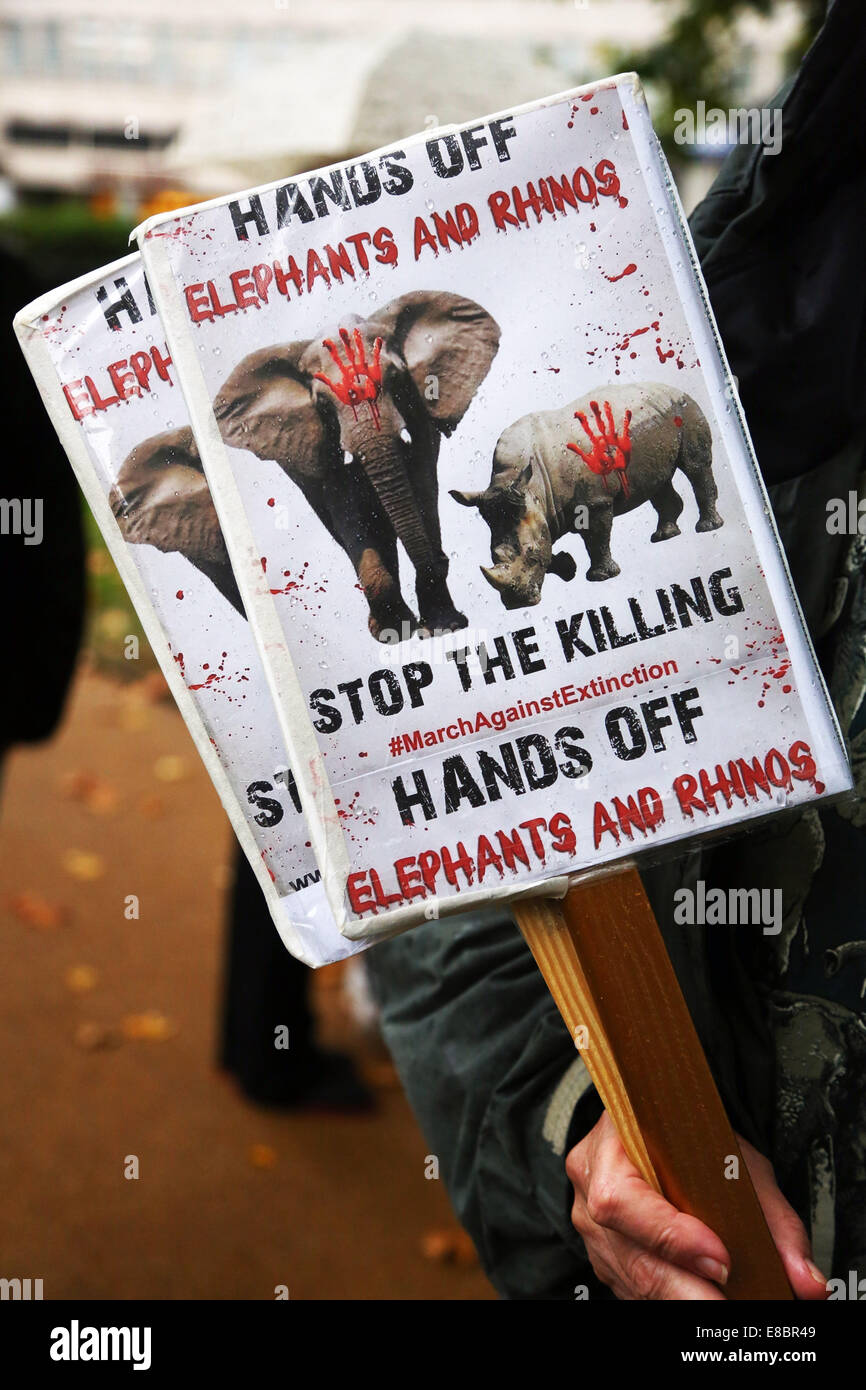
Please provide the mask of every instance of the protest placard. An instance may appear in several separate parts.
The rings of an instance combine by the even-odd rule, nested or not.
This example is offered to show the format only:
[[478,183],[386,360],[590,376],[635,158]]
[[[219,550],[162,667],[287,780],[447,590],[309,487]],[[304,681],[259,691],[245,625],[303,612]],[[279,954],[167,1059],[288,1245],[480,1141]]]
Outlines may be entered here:
[[[352,945],[337,932],[309,843],[289,762],[260,659],[251,638],[187,417],[183,398],[139,256],[130,256],[43,296],[16,315],[15,329],[50,415],[171,690],[264,893],[286,948],[308,963],[316,966],[349,954]],[[194,827],[197,808],[190,804],[184,813]]]
[[241,591],[264,656],[330,902],[342,931],[372,937],[441,912],[528,890],[562,891],[565,876],[844,790],[851,784],[841,740],[802,622],[688,236],[636,79],[629,74],[458,128],[429,132],[359,160],[148,221],[137,231]]

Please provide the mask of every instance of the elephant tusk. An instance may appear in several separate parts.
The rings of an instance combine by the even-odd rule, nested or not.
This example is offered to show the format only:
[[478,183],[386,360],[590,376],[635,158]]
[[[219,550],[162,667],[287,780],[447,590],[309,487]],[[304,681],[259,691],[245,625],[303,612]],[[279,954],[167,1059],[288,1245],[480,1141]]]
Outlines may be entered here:
[[413,441],[409,430],[404,426],[400,432],[400,438],[406,445],[411,445]]

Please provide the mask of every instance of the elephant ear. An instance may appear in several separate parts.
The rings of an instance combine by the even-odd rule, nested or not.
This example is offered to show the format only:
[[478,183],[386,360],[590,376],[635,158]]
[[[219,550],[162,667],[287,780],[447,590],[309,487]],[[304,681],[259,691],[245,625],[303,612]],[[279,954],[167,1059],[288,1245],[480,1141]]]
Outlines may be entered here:
[[262,460],[275,460],[283,466],[292,466],[303,472],[310,471],[322,445],[324,429],[309,386],[309,373],[301,369],[301,360],[310,342],[297,342],[287,345],[277,345],[252,353],[241,361],[220,389],[214,400],[213,409],[223,441],[234,448],[249,450]]
[[193,562],[228,564],[229,558],[191,429],[185,428],[151,437],[135,447],[121,466],[109,500],[125,540],[134,544],[149,544],[164,552],[180,552]]
[[450,434],[466,412],[498,349],[501,330],[495,320],[476,302],[447,292],[411,292],[393,301],[373,316],[374,325],[383,324],[391,341],[400,351],[430,416],[445,434]]

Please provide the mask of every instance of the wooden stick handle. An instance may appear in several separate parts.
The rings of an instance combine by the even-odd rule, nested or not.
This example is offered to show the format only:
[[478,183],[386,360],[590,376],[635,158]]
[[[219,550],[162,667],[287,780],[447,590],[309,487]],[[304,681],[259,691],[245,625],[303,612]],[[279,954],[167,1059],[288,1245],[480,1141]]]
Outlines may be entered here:
[[637,870],[627,869],[572,887],[561,902],[541,898],[512,903],[512,910],[626,1150],[643,1177],[679,1209],[703,1220],[723,1241],[733,1262],[724,1295],[733,1300],[791,1300],[792,1292],[706,1060]]

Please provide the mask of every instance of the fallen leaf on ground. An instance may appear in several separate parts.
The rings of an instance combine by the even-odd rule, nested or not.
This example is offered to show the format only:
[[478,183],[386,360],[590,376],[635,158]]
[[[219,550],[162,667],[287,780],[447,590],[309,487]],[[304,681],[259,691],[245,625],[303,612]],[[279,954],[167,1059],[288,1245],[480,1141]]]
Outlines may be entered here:
[[61,858],[62,865],[68,874],[80,881],[93,881],[102,877],[105,871],[105,866],[102,857],[95,853],[71,849],[64,852]]
[[98,616],[97,623],[100,632],[107,637],[117,639],[126,635],[129,628],[130,618],[125,609],[115,607],[103,610]]
[[117,791],[111,784],[95,775],[84,771],[75,771],[64,774],[60,781],[61,792],[67,798],[81,803],[92,813],[102,815],[110,814],[116,809],[119,799]]
[[87,552],[86,565],[88,573],[96,575],[104,575],[112,573],[115,568],[110,556],[105,550],[94,549]]
[[421,1251],[426,1259],[442,1263],[453,1263],[461,1267],[470,1267],[476,1265],[478,1261],[476,1250],[468,1234],[461,1227],[431,1228],[423,1236],[421,1242]]
[[141,732],[147,728],[151,721],[151,711],[145,704],[128,701],[124,701],[117,707],[116,722],[121,731],[132,733]]
[[62,925],[67,915],[66,909],[61,905],[50,901],[37,893],[25,891],[14,896],[9,903],[10,910],[21,921],[30,926],[45,930],[50,930]]
[[135,683],[134,688],[135,694],[146,702],[151,704],[164,702],[170,699],[171,692],[161,671],[155,670],[148,673]]
[[139,1014],[126,1015],[121,1023],[122,1032],[126,1038],[133,1040],[164,1041],[176,1035],[178,1028],[175,1023],[157,1011],[149,1011]]
[[253,1144],[248,1151],[248,1158],[251,1166],[261,1169],[273,1169],[276,1165],[278,1156],[275,1149],[271,1146],[266,1144]]
[[98,780],[94,774],[81,770],[74,770],[64,773],[59,780],[59,786],[63,797],[74,800],[83,800],[93,789],[97,784]]
[[91,966],[82,964],[71,967],[67,970],[65,979],[67,987],[74,993],[84,993],[92,991],[98,984],[98,972]]
[[190,767],[189,760],[178,755],[168,754],[158,758],[153,767],[154,774],[158,780],[168,783],[176,782],[182,780],[188,775]]
[[116,810],[119,803],[119,796],[115,788],[106,782],[99,782],[83,800],[86,807],[90,812],[96,815],[112,815]]
[[73,1038],[74,1044],[83,1050],[92,1051],[117,1047],[121,1045],[122,1039],[117,1029],[92,1021],[86,1021],[79,1024],[74,1033]]

